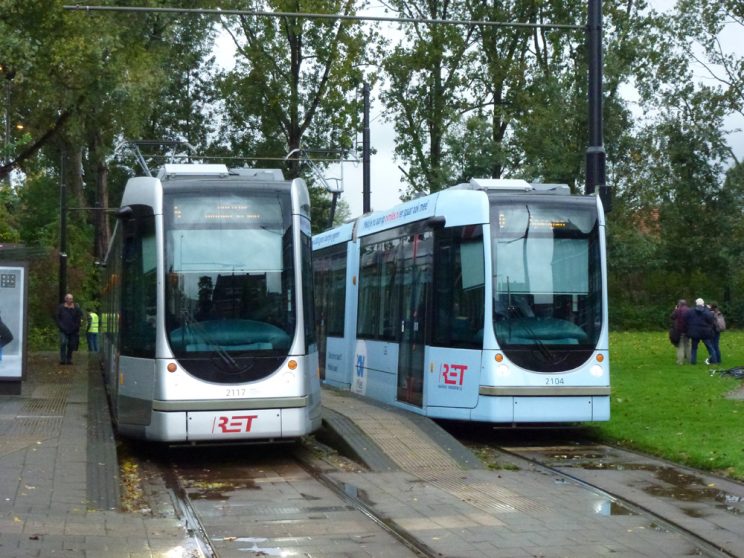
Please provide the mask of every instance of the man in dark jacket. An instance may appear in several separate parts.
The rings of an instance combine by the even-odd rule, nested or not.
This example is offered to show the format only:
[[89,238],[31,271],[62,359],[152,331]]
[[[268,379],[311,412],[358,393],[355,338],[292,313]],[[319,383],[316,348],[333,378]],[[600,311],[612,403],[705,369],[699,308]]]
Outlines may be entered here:
[[715,364],[715,351],[712,340],[715,334],[715,318],[712,312],[706,308],[703,298],[698,298],[695,302],[696,306],[688,310],[685,315],[685,319],[688,337],[691,339],[690,364],[696,364],[697,350],[699,342],[702,341],[708,351],[710,364]]
[[55,314],[55,318],[60,334],[60,364],[72,364],[72,353],[78,349],[79,343],[79,331],[82,323],[83,315],[82,311],[78,305],[74,303],[72,294],[69,293],[65,295],[64,302],[59,305]]

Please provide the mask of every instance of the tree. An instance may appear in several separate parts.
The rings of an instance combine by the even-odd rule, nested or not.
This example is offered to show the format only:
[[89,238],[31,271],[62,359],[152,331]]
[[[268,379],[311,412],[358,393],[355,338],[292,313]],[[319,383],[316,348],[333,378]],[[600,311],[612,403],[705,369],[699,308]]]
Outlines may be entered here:
[[[373,31],[354,21],[293,17],[240,16],[223,22],[226,30],[233,38],[237,51],[235,68],[221,75],[220,84],[224,105],[224,119],[218,144],[224,151],[265,164],[266,160],[280,160],[295,149],[350,149],[359,126],[360,90],[364,79],[365,45],[372,40]],[[301,12],[352,15],[364,5],[352,0],[272,0],[252,3],[255,9],[294,13]],[[293,158],[286,164],[287,176],[298,177],[302,171],[299,159]],[[321,204],[314,201],[322,194],[313,188],[313,221],[319,222],[325,218],[317,211]]]
[[[474,54],[472,50],[475,31],[472,27],[462,29],[455,26],[414,22],[400,25],[405,32],[400,43],[384,56],[381,65],[390,84],[381,96],[397,134],[395,154],[407,164],[405,171],[409,196],[419,192],[429,193],[437,191],[452,181],[453,171],[445,165],[445,135],[473,105],[467,97],[468,80],[467,71],[471,66]],[[420,19],[468,19],[470,14],[466,4],[451,1],[431,2],[420,0],[396,0],[390,3],[401,17]]]

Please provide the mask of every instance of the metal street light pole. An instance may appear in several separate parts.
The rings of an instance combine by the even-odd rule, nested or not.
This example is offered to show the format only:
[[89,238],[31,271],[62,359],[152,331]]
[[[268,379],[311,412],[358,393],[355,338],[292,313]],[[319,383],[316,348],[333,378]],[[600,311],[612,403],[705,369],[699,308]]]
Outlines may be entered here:
[[371,149],[370,144],[370,87],[368,83],[364,81],[363,88],[363,156],[363,213],[369,213],[371,210],[371,186],[370,163],[370,153]]
[[60,153],[60,182],[59,186],[60,204],[60,230],[59,253],[59,302],[64,301],[64,297],[67,291],[67,255],[66,251],[67,237],[67,201],[64,172],[64,153]]
[[586,153],[586,194],[593,194],[598,189],[598,194],[602,200],[605,212],[609,212],[611,208],[611,195],[610,190],[606,184],[606,155],[603,143],[603,91],[602,82],[603,78],[602,33],[602,0],[589,0],[588,9],[587,41],[588,69],[588,103],[589,143]]
[[[3,163],[7,164],[10,160],[10,156],[11,106],[11,80],[15,77],[15,73],[6,67],[2,68],[6,82],[5,83],[5,119]],[[6,180],[9,186],[10,184],[10,172],[6,176]]]

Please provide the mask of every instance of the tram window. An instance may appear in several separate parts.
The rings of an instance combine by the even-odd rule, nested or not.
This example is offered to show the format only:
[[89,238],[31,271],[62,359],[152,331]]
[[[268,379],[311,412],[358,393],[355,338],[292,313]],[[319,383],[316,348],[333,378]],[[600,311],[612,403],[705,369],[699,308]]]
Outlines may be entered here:
[[359,280],[359,311],[357,325],[357,334],[361,338],[388,340],[395,340],[400,320],[400,293],[399,276],[397,266],[397,253],[400,249],[401,239],[392,239],[362,247]]
[[310,236],[303,231],[301,234],[302,244],[301,248],[302,252],[302,281],[304,313],[305,342],[307,347],[315,342],[315,309],[313,299],[313,293],[312,256],[312,241]]
[[437,232],[435,254],[434,279],[434,298],[433,305],[434,313],[432,341],[433,345],[469,348],[478,348],[482,346],[484,315],[484,285],[485,275],[482,228],[478,225],[448,229]]
[[156,261],[154,216],[138,217],[136,229],[125,238],[123,249],[124,253],[121,304],[121,353],[130,356],[153,358],[155,353],[155,329],[154,318],[156,302]]
[[330,336],[342,337],[344,332],[346,281],[346,245],[342,244],[340,250],[334,248],[332,253],[321,253],[314,256],[314,262],[315,300],[321,337]]

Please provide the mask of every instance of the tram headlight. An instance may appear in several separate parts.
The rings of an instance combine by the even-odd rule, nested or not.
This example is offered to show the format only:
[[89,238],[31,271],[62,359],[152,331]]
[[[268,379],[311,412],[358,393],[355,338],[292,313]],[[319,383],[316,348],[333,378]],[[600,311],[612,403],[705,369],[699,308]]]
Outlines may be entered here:
[[591,366],[590,370],[590,374],[595,377],[602,377],[604,374],[604,370],[601,366],[594,364],[596,365]]

